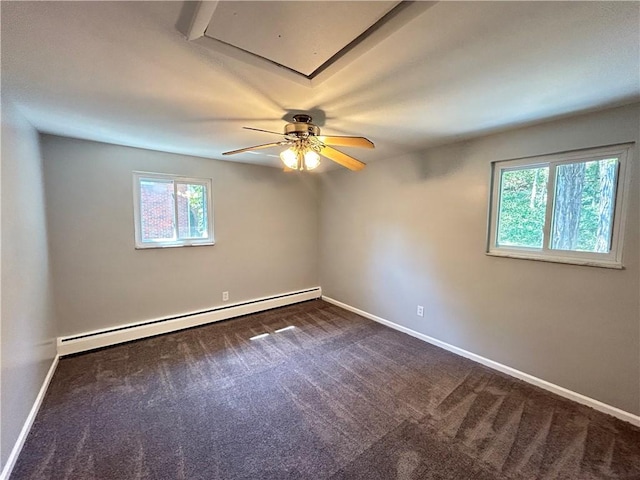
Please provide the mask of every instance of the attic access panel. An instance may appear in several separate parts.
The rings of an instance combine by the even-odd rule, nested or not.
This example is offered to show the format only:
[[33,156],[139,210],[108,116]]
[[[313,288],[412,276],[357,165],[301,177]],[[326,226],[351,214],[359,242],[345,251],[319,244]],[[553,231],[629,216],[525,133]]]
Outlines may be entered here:
[[334,56],[346,48],[402,2],[395,1],[219,1],[204,36],[206,36],[233,46],[288,68],[309,78],[332,60]]

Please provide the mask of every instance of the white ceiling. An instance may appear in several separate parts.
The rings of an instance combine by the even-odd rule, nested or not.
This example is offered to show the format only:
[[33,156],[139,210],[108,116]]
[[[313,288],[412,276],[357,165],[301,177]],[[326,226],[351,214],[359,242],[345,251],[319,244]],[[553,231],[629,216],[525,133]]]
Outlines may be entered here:
[[[12,99],[36,128],[43,132],[99,141],[219,159],[223,151],[273,141],[272,135],[240,129],[243,125],[279,131],[293,110],[310,110],[325,134],[364,135],[376,143],[376,150],[344,149],[366,162],[389,158],[406,151],[571,114],[636,101],[640,98],[640,7],[638,2],[442,2],[421,11],[418,16],[351,58],[321,81],[297,82],[274,67],[270,69],[236,55],[230,55],[184,38],[194,12],[194,2],[1,2],[2,94]],[[278,166],[278,159],[262,152],[223,159]],[[263,13],[253,17],[256,26],[265,21]],[[322,34],[327,38],[338,33],[329,29]]]

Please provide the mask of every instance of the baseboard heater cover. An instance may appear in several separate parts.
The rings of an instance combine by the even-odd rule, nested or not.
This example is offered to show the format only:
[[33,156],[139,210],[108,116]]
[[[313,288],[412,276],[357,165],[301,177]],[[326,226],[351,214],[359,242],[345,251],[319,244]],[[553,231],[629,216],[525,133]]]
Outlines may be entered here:
[[195,312],[191,312],[170,317],[155,319],[112,327],[59,338],[57,340],[57,351],[60,356],[78,353],[171,332],[271,309],[322,297],[321,287],[307,289],[254,299]]

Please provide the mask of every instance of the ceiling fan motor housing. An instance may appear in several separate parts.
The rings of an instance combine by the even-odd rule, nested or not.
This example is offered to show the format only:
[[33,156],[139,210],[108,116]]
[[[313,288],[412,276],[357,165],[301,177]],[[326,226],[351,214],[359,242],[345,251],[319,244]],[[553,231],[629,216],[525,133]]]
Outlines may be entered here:
[[312,118],[307,115],[300,114],[293,117],[294,121],[293,123],[289,123],[285,125],[285,135],[292,135],[300,137],[305,137],[311,135],[316,136],[320,134],[320,128],[317,126],[311,123]]

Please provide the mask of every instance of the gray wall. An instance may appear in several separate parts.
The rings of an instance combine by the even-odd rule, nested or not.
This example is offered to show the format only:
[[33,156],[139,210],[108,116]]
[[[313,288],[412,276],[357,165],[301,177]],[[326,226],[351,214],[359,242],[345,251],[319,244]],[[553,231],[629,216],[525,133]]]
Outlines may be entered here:
[[[639,140],[639,105],[635,105],[557,121],[374,163],[358,174],[340,170],[323,175],[321,188],[320,267],[323,294],[404,326],[636,414],[640,414],[640,364],[638,156],[637,149],[630,169],[633,176],[624,247],[624,271],[485,256],[490,161]],[[425,318],[416,317],[416,305],[425,306]]]
[[2,289],[0,315],[1,330],[0,357],[0,461],[4,466],[37,395],[55,354],[53,309],[52,308],[44,201],[42,185],[42,167],[37,133],[3,97],[2,103],[1,194],[1,281]]
[[[318,285],[318,188],[314,176],[286,175],[277,169],[226,162],[45,135],[42,139],[50,242],[59,336],[210,308],[222,304],[221,292],[230,291],[230,303]],[[216,242],[214,246],[135,250],[132,190],[134,170],[213,178],[214,230]]]
[[[325,294],[405,326],[637,414],[640,413],[639,196],[637,153],[632,166],[633,176],[622,271],[485,256],[489,163],[495,160],[638,140],[640,109],[638,105],[558,121],[371,164],[360,174],[339,170],[323,174],[319,193],[313,176],[284,175],[279,170],[162,153],[51,136],[41,136],[51,262],[48,257],[40,154],[37,134],[9,104],[2,103],[1,219],[2,233],[1,362],[1,461],[5,463],[54,355],[53,337],[221,305],[221,291],[230,290],[232,302],[318,285],[318,269]],[[136,170],[213,177],[216,246],[135,251],[134,247],[131,171]],[[57,324],[53,315],[51,285],[55,286]],[[414,315],[417,303],[425,306],[425,318]]]

